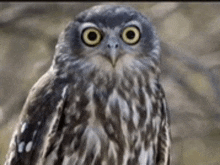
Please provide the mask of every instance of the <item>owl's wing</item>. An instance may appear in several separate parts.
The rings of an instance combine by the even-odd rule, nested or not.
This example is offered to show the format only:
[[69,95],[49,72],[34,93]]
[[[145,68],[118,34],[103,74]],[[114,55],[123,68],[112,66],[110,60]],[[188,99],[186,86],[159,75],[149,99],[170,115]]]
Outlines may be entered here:
[[157,164],[160,165],[169,165],[170,163],[170,143],[171,139],[170,134],[170,119],[169,112],[165,98],[164,92],[161,86],[158,86],[160,91],[159,93],[161,108],[162,121],[161,122],[161,128],[159,133],[158,146],[158,153],[156,159]]
[[[37,164],[38,158],[42,153],[43,149],[42,148],[44,141],[45,136],[48,134],[48,130],[51,129],[49,124],[54,117],[58,112],[62,110],[64,105],[67,91],[67,82],[56,77],[53,73],[48,71],[48,72],[44,74],[32,88],[29,93],[21,114],[19,124],[13,135],[10,145],[9,151],[7,155],[5,165],[30,165]],[[55,122],[59,123],[59,119],[57,117]]]

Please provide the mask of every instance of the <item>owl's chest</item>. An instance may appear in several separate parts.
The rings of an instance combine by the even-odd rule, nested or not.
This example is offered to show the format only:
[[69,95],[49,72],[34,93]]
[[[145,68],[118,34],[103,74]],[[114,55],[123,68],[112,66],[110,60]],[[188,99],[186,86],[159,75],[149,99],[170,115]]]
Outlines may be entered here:
[[[155,132],[156,125],[152,124],[151,115],[153,112],[153,107],[145,88],[141,88],[138,90],[131,90],[130,96],[126,91],[122,92],[116,88],[109,92],[106,90],[98,90],[92,86],[88,88],[71,91],[64,106],[63,114],[60,120],[63,124],[59,131],[61,131],[60,142],[65,155],[66,155],[65,161],[73,163],[84,164],[91,158],[94,161],[99,161],[103,163],[120,165],[124,164],[125,165],[131,157],[140,162],[142,162],[142,157],[152,150],[151,141],[157,138],[152,136],[151,132]],[[148,129],[153,131],[148,131]]]
[[[113,89],[108,94],[107,90],[96,90],[94,87],[86,88],[84,92],[75,90],[76,92],[70,95],[65,105],[64,112],[65,127],[62,131],[63,139],[63,150],[68,154],[72,155],[73,161],[77,158],[80,163],[84,165],[86,161],[92,154],[94,161],[101,159],[102,163],[113,164],[125,164],[130,158],[135,156],[141,163],[142,156],[147,154],[152,148],[150,141],[157,139],[153,136],[149,130],[155,130],[157,126],[152,124],[151,115],[153,112],[153,107],[145,88],[141,88],[135,92],[135,91],[131,89],[130,95],[125,90],[123,94],[117,89]],[[76,157],[78,153],[82,154]],[[135,155],[137,151],[139,155]]]
[[107,89],[101,90],[91,86],[83,91],[82,89],[75,90],[75,93],[70,94],[64,110],[65,116],[65,124],[68,128],[69,133],[73,133],[76,134],[80,129],[82,135],[89,136],[89,135],[84,134],[84,131],[89,131],[94,133],[100,139],[105,141],[109,138],[116,141],[124,140],[126,136],[128,139],[128,143],[134,140],[137,134],[142,134],[146,130],[147,126],[152,126],[151,115],[155,112],[154,107],[149,96],[144,87],[137,90],[133,89],[130,89],[130,93],[127,91],[123,91],[117,88],[113,89],[109,93]]
[[93,87],[95,86],[91,86],[84,90],[80,89],[73,91],[70,95],[66,104],[65,109],[65,123],[74,126],[78,124],[85,124],[91,127],[96,127],[100,126],[107,129],[112,130],[117,130],[120,126],[122,130],[122,128],[129,125],[128,131],[129,131],[143,127],[148,121],[147,121],[153,111],[153,106],[150,97],[146,91],[144,87],[137,90],[133,89],[129,89],[130,91],[124,91],[118,88],[112,89],[111,90],[105,89],[98,89]]

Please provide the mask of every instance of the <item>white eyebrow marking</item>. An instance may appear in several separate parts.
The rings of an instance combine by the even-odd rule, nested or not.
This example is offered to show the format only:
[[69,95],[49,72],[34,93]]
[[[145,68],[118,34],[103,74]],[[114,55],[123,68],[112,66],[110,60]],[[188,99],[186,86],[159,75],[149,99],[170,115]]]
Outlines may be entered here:
[[90,22],[85,22],[87,23],[83,23],[79,29],[79,30],[81,34],[83,30],[89,27],[98,28],[94,23]]
[[22,153],[25,145],[25,141],[24,143],[23,141],[19,143],[18,148],[18,152],[21,153]]
[[141,32],[142,32],[142,28],[140,23],[137,21],[133,21],[135,20],[128,22],[123,26],[127,27],[125,26],[130,26],[134,25],[138,27]]
[[30,140],[26,146],[26,149],[25,147],[26,152],[30,152],[33,144],[32,140],[31,142]]

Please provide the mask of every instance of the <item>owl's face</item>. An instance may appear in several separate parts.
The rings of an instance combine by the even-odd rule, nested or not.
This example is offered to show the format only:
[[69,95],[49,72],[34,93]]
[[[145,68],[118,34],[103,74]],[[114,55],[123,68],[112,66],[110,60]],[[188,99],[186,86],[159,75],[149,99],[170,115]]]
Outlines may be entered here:
[[123,70],[149,70],[158,65],[160,56],[159,55],[160,48],[158,40],[153,28],[147,18],[133,9],[126,7],[106,5],[107,6],[97,6],[83,12],[76,17],[75,21],[69,24],[61,38],[57,45],[65,43],[71,51],[67,54],[71,54],[72,61],[76,61],[81,62],[81,66],[78,68],[83,68],[88,70],[97,70],[115,74],[123,74]]

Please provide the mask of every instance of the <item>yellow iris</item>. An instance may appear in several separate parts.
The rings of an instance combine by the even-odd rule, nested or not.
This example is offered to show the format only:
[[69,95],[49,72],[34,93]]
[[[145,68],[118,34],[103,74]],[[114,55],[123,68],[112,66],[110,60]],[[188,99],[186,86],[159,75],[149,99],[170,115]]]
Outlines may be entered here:
[[101,35],[100,31],[96,30],[98,29],[93,28],[90,28],[86,29],[83,33],[82,38],[86,45],[87,44],[89,46],[95,46],[99,44],[102,38]]
[[132,27],[128,27],[123,30],[122,34],[122,38],[124,42],[131,45],[135,44],[139,41],[140,37],[140,33],[139,29],[133,26]]

